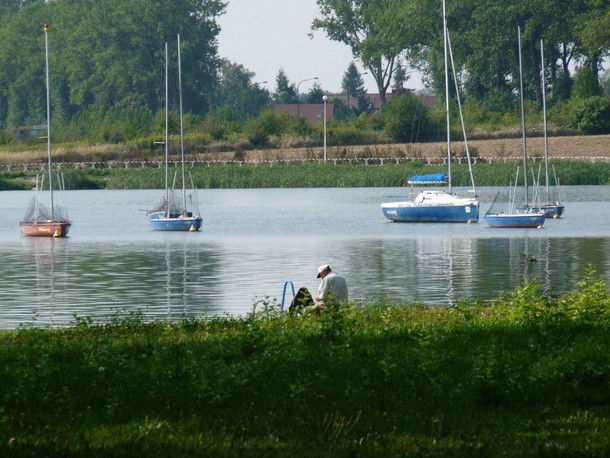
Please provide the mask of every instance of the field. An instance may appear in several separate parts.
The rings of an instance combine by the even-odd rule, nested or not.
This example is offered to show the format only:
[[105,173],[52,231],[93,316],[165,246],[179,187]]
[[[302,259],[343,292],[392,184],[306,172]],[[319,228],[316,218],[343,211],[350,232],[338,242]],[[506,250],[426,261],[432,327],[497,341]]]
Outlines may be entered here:
[[[343,146],[328,146],[327,151],[327,159],[342,159],[362,157],[421,159],[437,162],[442,160],[446,154],[446,142],[433,142],[431,143],[413,143]],[[298,148],[284,147],[241,151],[211,152],[212,147],[206,148],[194,145],[189,148],[189,160],[214,161],[230,161],[237,160],[247,162],[310,159],[310,160],[323,158],[323,150],[321,146]],[[161,159],[163,152],[160,147],[153,153],[125,145],[106,145],[76,146],[53,146],[53,154],[56,162],[92,162],[152,160]],[[610,160],[610,134],[596,136],[562,136],[550,137],[548,141],[549,157],[553,159],[581,160],[586,161]],[[471,140],[469,146],[473,156],[492,161],[516,161],[521,159],[523,148],[519,132],[515,131],[514,136],[499,138]],[[46,162],[46,145],[40,144],[34,149],[20,148],[19,151],[7,149],[0,150],[0,167],[13,164]],[[528,133],[527,144],[528,158],[544,158],[544,138]],[[453,149],[456,156],[465,156],[463,142],[453,142]]]
[[[446,151],[446,142],[394,144],[337,147],[329,147],[326,152],[329,158],[344,157],[397,157],[435,159],[445,157]],[[548,139],[549,156],[551,159],[588,160],[610,159],[610,135],[582,136],[552,137]],[[514,138],[475,140],[468,142],[471,153],[481,158],[492,160],[521,160],[523,152],[522,140],[517,133]],[[285,159],[304,159],[311,155],[312,149],[318,157],[322,152],[322,148],[305,149],[291,148],[282,148],[278,150]],[[539,137],[527,138],[527,143],[528,158],[544,157],[544,137]],[[263,150],[259,151],[246,152],[246,160],[260,160],[271,152]],[[456,155],[461,156],[465,149],[463,142],[453,142],[452,146]],[[230,155],[226,153],[225,160]],[[272,152],[277,155],[277,151]]]

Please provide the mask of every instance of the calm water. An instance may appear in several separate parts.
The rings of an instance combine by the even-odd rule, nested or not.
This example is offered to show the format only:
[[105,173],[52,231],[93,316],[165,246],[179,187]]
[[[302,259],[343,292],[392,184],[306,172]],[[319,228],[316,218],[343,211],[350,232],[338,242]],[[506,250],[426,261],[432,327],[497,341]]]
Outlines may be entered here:
[[[281,302],[285,281],[317,290],[316,267],[326,262],[347,278],[352,299],[372,300],[383,297],[396,302],[420,302],[432,305],[452,305],[463,299],[496,297],[498,292],[514,288],[528,277],[538,278],[544,288],[562,293],[574,288],[589,264],[594,266],[600,276],[610,284],[610,187],[562,187],[562,196],[567,208],[563,219],[547,221],[542,229],[491,229],[482,218],[478,224],[394,224],[384,218],[379,207],[385,196],[405,193],[400,188],[213,190],[199,192],[205,228],[199,233],[159,233],[150,231],[144,212],[159,200],[162,191],[71,191],[66,196],[73,225],[68,239],[38,239],[21,237],[19,223],[33,192],[0,192],[0,257],[0,327],[10,328],[25,324],[40,326],[63,326],[74,322],[76,316],[87,316],[99,321],[125,311],[141,311],[146,317],[162,319],[204,315],[247,314],[256,301],[268,298]],[[481,188],[481,215],[489,208],[497,188]],[[524,263],[525,255],[534,256],[538,262]]]

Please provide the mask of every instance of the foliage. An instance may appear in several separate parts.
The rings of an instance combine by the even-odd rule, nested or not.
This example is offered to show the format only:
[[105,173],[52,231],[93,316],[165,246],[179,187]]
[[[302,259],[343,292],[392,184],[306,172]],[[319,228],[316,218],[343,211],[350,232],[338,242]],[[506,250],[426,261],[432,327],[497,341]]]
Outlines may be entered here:
[[382,113],[386,134],[397,142],[411,142],[411,143],[429,140],[426,135],[429,129],[430,121],[427,114],[427,110],[418,100],[416,96],[410,95],[401,95],[393,98]]
[[606,134],[610,133],[610,97],[604,96],[590,98],[583,100],[577,107],[574,113],[572,121],[572,126],[587,134]]
[[593,73],[590,67],[584,67],[579,70],[574,79],[574,83],[573,87],[572,96],[576,98],[584,99],[599,96],[601,95],[601,88],[596,79],[594,78]]
[[[78,114],[69,122],[58,123],[53,129],[55,142],[69,142],[85,138],[94,143],[108,143],[112,144],[123,143],[135,138],[150,135],[154,124],[154,117],[151,112],[145,109],[133,108],[127,109],[115,107],[101,108],[94,107]],[[162,133],[164,128],[157,130]]]
[[297,91],[295,85],[290,83],[285,71],[281,68],[278,72],[276,79],[276,89],[274,95],[274,102],[278,104],[288,104],[297,103],[298,97]]
[[323,98],[325,94],[318,80],[315,80],[310,90],[307,95],[306,99],[306,103],[313,104],[323,104]]
[[46,110],[45,101],[45,37],[41,24],[48,23],[52,26],[47,35],[49,46],[51,104],[54,119],[67,122],[80,113],[90,110],[108,110],[116,107],[157,112],[164,106],[164,42],[170,42],[170,87],[175,88],[170,104],[177,107],[177,64],[176,33],[182,34],[183,94],[186,110],[201,114],[206,113],[209,101],[205,94],[213,93],[217,62],[215,38],[220,30],[214,19],[224,11],[225,4],[219,0],[178,0],[174,2],[156,2],[152,5],[144,0],[83,0],[78,2],[53,1],[44,5],[40,2],[21,2],[22,6],[2,15],[4,26],[0,31],[0,39],[3,44],[0,54],[0,108],[0,125],[13,127],[44,122]]
[[[360,154],[360,158],[370,158],[368,166],[363,159],[357,160],[342,146],[328,147],[326,163],[322,162],[321,152],[311,156],[310,161],[292,163],[272,162],[253,165],[230,162],[223,164],[208,165],[200,163],[188,167],[195,186],[201,189],[257,188],[334,187],[394,187],[405,186],[408,176],[444,172],[446,167],[440,165],[427,165],[413,157],[409,158],[404,157],[409,151],[394,151],[395,157],[402,162],[396,164],[395,160],[386,159],[382,166],[379,159],[380,151],[375,149],[365,150]],[[124,168],[122,157],[118,156],[104,168],[62,168],[67,189],[162,189],[164,185],[164,173],[161,161],[157,161],[157,167],[146,167]],[[563,185],[610,185],[610,163],[588,163],[568,161],[555,161],[553,165]],[[505,186],[514,179],[515,163],[486,163],[478,161],[474,169],[476,186]],[[35,173],[9,172],[4,174],[6,189],[30,189]],[[465,160],[452,165],[453,186],[470,186],[469,172]]]
[[271,97],[269,93],[266,89],[260,87],[258,83],[251,81],[255,74],[247,70],[241,64],[234,64],[226,60],[223,60],[220,67],[220,76],[215,96],[212,105],[217,111],[220,110],[224,113],[228,121],[238,121],[242,122],[251,117],[255,117],[260,113],[262,109],[271,103]]
[[351,118],[360,114],[369,112],[370,108],[366,92],[364,88],[364,82],[360,73],[354,62],[352,60],[344,74],[341,87],[347,96],[346,104],[347,112],[347,118]]
[[260,146],[264,146],[267,142],[270,136],[275,135],[280,135],[287,132],[289,123],[289,115],[283,114],[276,114],[271,110],[266,110],[256,118],[250,119],[246,124],[245,130],[248,134],[248,138],[251,144],[256,147]]
[[573,292],[561,297],[546,296],[531,282],[490,303],[464,302],[453,308],[434,308],[388,303],[349,304],[321,314],[292,318],[276,308],[273,298],[264,298],[251,316],[207,318],[177,322],[145,322],[141,314],[117,315],[98,325],[85,317],[76,317],[74,326],[64,329],[24,328],[0,333],[0,433],[5,439],[0,446],[3,455],[20,456],[32,451],[44,456],[105,455],[169,456],[184,455],[234,456],[236,450],[245,456],[563,456],[605,457],[610,449],[610,423],[607,416],[610,342],[607,338],[610,305],[608,287],[590,272]]
[[313,20],[312,30],[323,30],[330,39],[343,43],[350,47],[353,56],[357,57],[368,70],[375,79],[382,105],[386,102],[385,94],[391,82],[392,75],[396,67],[398,58],[409,45],[407,41],[410,36],[410,29],[401,21],[402,17],[397,12],[402,2],[395,0],[364,2],[357,0],[316,0],[322,16]]

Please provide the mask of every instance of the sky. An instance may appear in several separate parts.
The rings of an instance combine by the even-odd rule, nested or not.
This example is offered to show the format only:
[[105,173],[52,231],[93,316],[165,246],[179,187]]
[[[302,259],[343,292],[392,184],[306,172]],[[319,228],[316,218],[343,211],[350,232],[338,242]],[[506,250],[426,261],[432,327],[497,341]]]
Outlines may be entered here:
[[[308,37],[313,19],[320,16],[316,0],[227,0],[228,4],[225,15],[220,16],[218,21],[222,29],[218,37],[220,57],[228,59],[234,63],[241,64],[255,75],[253,82],[268,82],[260,85],[273,93],[278,72],[282,68],[291,83],[296,85],[303,80],[318,76],[321,88],[325,91],[333,93],[341,92],[341,80],[351,61],[355,62],[363,78],[365,90],[371,93],[379,92],[373,79],[352,56],[350,49],[347,45],[327,39],[323,30],[315,30],[313,40]],[[303,81],[299,87],[299,92],[307,93],[316,81]],[[405,87],[417,89],[415,80],[406,82]]]

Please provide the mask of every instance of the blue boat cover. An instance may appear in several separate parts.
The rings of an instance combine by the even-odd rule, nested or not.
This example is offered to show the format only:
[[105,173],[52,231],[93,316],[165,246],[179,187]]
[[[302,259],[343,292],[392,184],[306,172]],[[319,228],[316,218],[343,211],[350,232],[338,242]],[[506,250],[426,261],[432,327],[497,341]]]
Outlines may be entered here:
[[415,176],[411,177],[408,181],[410,183],[444,183],[448,182],[448,176],[444,173],[440,173],[436,174],[432,174]]

